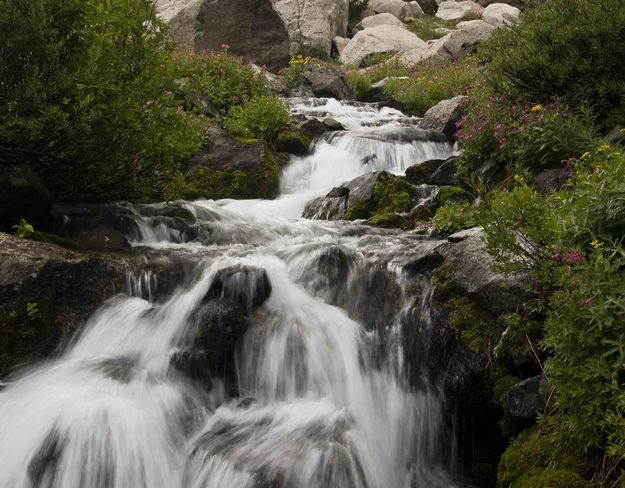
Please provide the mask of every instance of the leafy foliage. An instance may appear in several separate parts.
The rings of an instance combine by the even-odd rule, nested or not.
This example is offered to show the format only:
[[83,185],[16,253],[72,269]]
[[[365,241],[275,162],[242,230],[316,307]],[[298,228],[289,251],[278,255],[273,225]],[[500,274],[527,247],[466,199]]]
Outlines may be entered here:
[[290,117],[286,105],[276,97],[267,96],[255,97],[243,106],[234,106],[230,111],[225,121],[226,127],[231,134],[248,137],[255,137],[260,138],[268,142],[274,142],[278,134],[283,130],[289,127],[291,123]]
[[563,97],[570,106],[577,107],[586,101],[590,103],[607,127],[611,127],[625,116],[625,65],[621,62],[625,55],[625,4],[620,0],[547,0],[534,9],[525,13],[522,24],[512,29],[500,29],[480,50],[483,57],[491,61],[491,82],[500,91],[506,91],[513,97],[523,96],[547,104],[551,97]]
[[165,39],[165,26],[155,17],[154,4],[148,0],[99,0],[92,2],[77,0],[0,0],[0,160],[29,162],[57,198],[92,200],[120,198],[160,198],[170,179],[176,176],[181,162],[201,144],[202,120],[182,110],[177,99],[171,60],[172,51]]

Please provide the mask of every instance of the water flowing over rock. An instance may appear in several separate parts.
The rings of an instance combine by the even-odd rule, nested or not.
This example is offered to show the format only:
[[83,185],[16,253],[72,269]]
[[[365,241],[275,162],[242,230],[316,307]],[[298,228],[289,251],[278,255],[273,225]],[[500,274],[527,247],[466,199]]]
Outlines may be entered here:
[[[307,203],[319,197],[344,202],[383,202],[402,214],[415,201],[435,199],[437,188],[427,185],[412,186],[402,177],[407,167],[433,159],[448,160],[455,150],[444,135],[416,127],[419,120],[387,107],[325,99],[289,99],[292,113],[302,120],[336,120],[345,130],[321,134],[308,155],[294,156],[282,172],[280,197],[274,200],[204,200],[146,204],[117,203],[93,208],[61,206],[59,226],[76,235],[104,221],[122,235],[130,249],[97,252],[98,268],[92,265],[93,250],[76,252],[0,234],[0,254],[9,249],[8,258],[0,261],[0,296],[23,306],[22,318],[38,313],[31,303],[43,288],[59,290],[53,299],[76,310],[80,304],[66,302],[72,291],[89,314],[100,304],[71,341],[60,345],[57,353],[9,378],[0,396],[0,486],[62,488],[107,487],[322,488],[459,488],[459,453],[466,449],[464,430],[454,431],[454,415],[470,424],[465,408],[478,408],[486,358],[464,346],[437,297],[432,275],[444,266],[463,268],[448,275],[453,284],[492,312],[507,311],[522,298],[510,295],[522,286],[487,271],[484,245],[475,233],[453,242],[395,229],[371,227],[351,222],[299,218]],[[385,190],[392,186],[402,196],[398,205]],[[40,261],[26,251],[31,247],[46,258]],[[40,281],[51,266],[53,283]],[[31,317],[13,325],[28,329]]]
[[348,0],[273,0],[269,1],[243,0],[159,0],[157,4],[159,16],[169,23],[169,34],[177,43],[199,51],[204,49],[219,50],[226,43],[234,53],[246,56],[256,63],[276,68],[288,65],[289,57],[298,53],[330,55],[332,40],[336,35],[345,36],[347,32]]

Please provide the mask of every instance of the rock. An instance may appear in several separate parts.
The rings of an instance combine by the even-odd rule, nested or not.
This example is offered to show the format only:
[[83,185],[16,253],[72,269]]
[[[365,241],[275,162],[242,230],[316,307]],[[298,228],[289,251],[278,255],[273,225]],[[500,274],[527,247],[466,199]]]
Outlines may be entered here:
[[310,137],[305,134],[302,130],[292,129],[282,131],[278,134],[275,145],[276,149],[280,152],[285,152],[290,154],[301,155],[307,154],[312,141]]
[[392,14],[388,13],[382,13],[367,17],[366,17],[360,22],[352,29],[352,33],[354,34],[367,28],[374,27],[381,25],[391,25],[396,26],[402,28],[406,28],[405,24]]
[[529,282],[529,275],[521,273],[509,276],[491,270],[493,260],[486,248],[485,244],[481,239],[483,232],[475,230],[471,235],[453,246],[447,255],[448,275],[449,281],[460,294],[466,296],[484,309],[496,316],[513,311],[524,302],[527,295],[526,288]]
[[369,0],[369,6],[372,12],[376,14],[385,13],[391,14],[402,21],[409,21],[419,16],[423,16],[423,12],[417,2],[406,2],[403,0]]
[[327,118],[322,121],[324,127],[329,131],[341,131],[345,130],[345,127],[338,121],[332,118]]
[[475,228],[466,229],[455,233],[448,236],[448,241],[454,243],[461,242],[469,238],[479,237],[483,235],[483,231],[482,227],[473,227]]
[[333,40],[337,35],[343,37],[347,35],[349,0],[307,0],[303,2],[299,0],[271,0],[274,8],[280,16],[288,31],[290,40],[290,54],[294,55],[299,53],[317,55],[330,55]]
[[512,386],[507,394],[507,402],[510,413],[514,418],[534,419],[540,414],[544,412],[548,405],[553,399],[554,388],[548,382],[544,375],[539,375],[523,381]]
[[99,253],[71,251],[55,245],[37,242],[0,233],[0,331],[0,377],[7,375],[13,368],[46,358],[63,342],[68,340],[105,300],[127,289],[127,276],[130,271],[138,273],[142,270],[152,270],[158,278],[172,270],[175,266],[171,263],[129,253]]
[[13,232],[13,226],[18,224],[22,217],[36,229],[45,226],[52,203],[53,196],[45,187],[39,178],[28,165],[8,165],[0,166],[0,231]]
[[236,138],[232,137],[224,130],[216,126],[211,126],[207,131],[203,147],[189,160],[185,178],[188,184],[188,188],[185,199],[210,198],[272,198],[277,194],[279,187],[279,167],[274,155],[268,147],[259,140]]
[[343,187],[334,187],[326,196],[326,197],[331,198],[335,198],[348,197],[350,192],[349,188]]
[[436,185],[442,186],[455,185],[457,184],[457,169],[458,157],[452,156],[436,169],[432,175],[430,179],[430,183]]
[[521,11],[517,8],[504,3],[492,3],[485,8],[483,12],[482,20],[497,27],[513,25],[519,22]]
[[333,131],[339,131],[344,130],[343,124],[333,119],[328,118],[322,121],[312,118],[301,122],[296,126],[299,130],[303,131],[305,135],[312,139],[316,138],[326,132]]
[[436,0],[417,0],[417,1],[421,8],[424,14],[430,16],[434,16],[438,8],[438,4],[437,4]]
[[287,66],[290,58],[291,48],[290,34],[285,21],[270,2],[258,2],[254,0],[158,0],[157,5],[158,15],[169,24],[168,34],[178,45],[190,48],[197,52],[208,50],[219,50],[223,44],[229,45],[232,53],[245,56],[250,60],[274,69]]
[[473,20],[481,18],[484,10],[485,9],[478,4],[469,0],[462,1],[445,1],[440,4],[436,13],[436,18],[447,21],[460,20]]
[[307,203],[303,212],[302,217],[311,219],[326,220],[339,220],[343,218],[347,210],[347,196],[335,197],[337,196],[327,196],[325,197],[319,197]]
[[496,27],[481,20],[470,21],[462,22],[457,26],[458,28],[441,38],[430,43],[425,50],[419,48],[406,50],[398,55],[398,60],[409,66],[415,66],[424,61],[455,61],[460,59],[476,50],[479,43],[489,38],[496,29]]
[[386,102],[388,98],[385,93],[385,89],[391,81],[396,80],[407,80],[411,78],[404,76],[401,77],[387,77],[373,84],[367,92],[363,95],[362,100],[369,102]]
[[361,67],[367,58],[373,54],[382,53],[394,53],[410,49],[426,48],[428,45],[414,34],[403,28],[387,25],[382,25],[375,27],[367,28],[357,33],[350,41],[343,51],[339,61],[345,64],[351,64]]
[[427,184],[431,184],[431,175],[447,160],[434,159],[413,165],[407,168],[405,173],[407,181],[414,185]]
[[533,181],[534,186],[539,193],[546,194],[552,190],[557,191],[563,186],[566,181],[568,176],[570,176],[569,170],[565,168],[554,168],[552,169],[546,169],[534,176]]
[[209,299],[218,298],[229,303],[233,303],[241,307],[248,312],[260,306],[268,299],[271,294],[272,288],[267,272],[263,269],[250,266],[238,265],[221,269],[216,272],[211,285],[205,297]]
[[453,140],[457,129],[456,125],[466,110],[468,102],[468,97],[464,96],[457,96],[451,99],[441,101],[427,111],[424,116],[419,126],[424,129],[433,130],[444,133],[450,140]]
[[606,143],[611,144],[622,143],[625,139],[625,126],[621,125],[617,125],[604,139]]
[[333,66],[313,64],[306,68],[301,74],[293,91],[295,95],[311,92],[313,96],[325,98],[334,98],[338,100],[353,99],[354,97],[351,87],[342,69]]
[[339,57],[347,45],[349,42],[349,38],[347,38],[338,36],[333,39],[333,45],[334,51]]
[[[476,0],[481,6],[486,7],[492,4],[501,3],[513,6],[522,10],[527,9],[527,4],[532,2],[528,2],[525,0],[504,0],[506,1],[498,0]],[[538,3],[538,0],[533,0],[533,3]]]

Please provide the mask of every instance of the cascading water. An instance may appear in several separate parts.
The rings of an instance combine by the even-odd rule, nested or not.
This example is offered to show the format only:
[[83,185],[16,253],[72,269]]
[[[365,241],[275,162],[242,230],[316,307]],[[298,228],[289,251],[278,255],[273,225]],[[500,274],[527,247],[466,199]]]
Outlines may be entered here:
[[[432,157],[448,157],[454,149],[445,142],[410,127],[415,121],[392,110],[325,100],[293,101],[293,113],[338,118],[349,130],[317,141],[310,156],[295,158],[282,174],[283,195],[275,201],[205,201],[176,203],[198,219],[193,232],[174,228],[161,211],[165,204],[141,206],[120,205],[117,210],[133,223],[128,237],[138,246],[184,251],[199,260],[195,274],[166,299],[156,296],[155,275],[128,277],[128,296],[114,297],[88,321],[81,333],[60,357],[17,374],[0,394],[0,487],[23,488],[417,488],[454,486],[449,473],[453,453],[444,438],[441,399],[431,384],[412,391],[406,383],[401,340],[402,317],[414,303],[403,264],[424,239],[414,234],[365,227],[356,224],[298,219],[306,201],[353,177],[378,168],[401,174],[406,167]],[[233,328],[241,331],[230,360],[210,358],[210,347],[216,348],[222,336],[208,333],[209,364],[225,365],[226,370],[200,368],[199,377],[187,375],[179,360],[197,340],[207,311],[222,317],[211,325],[233,334]],[[228,322],[231,313],[244,319]]]

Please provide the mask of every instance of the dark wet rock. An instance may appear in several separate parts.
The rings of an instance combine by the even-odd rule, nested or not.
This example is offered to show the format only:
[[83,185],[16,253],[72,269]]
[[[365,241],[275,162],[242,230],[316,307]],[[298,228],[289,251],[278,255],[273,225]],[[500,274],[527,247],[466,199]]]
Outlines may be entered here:
[[436,170],[442,166],[447,160],[434,159],[413,165],[407,168],[405,174],[407,181],[415,185],[426,184],[432,184],[432,176]]
[[133,357],[124,356],[122,357],[110,358],[101,361],[94,366],[94,369],[100,372],[109,378],[122,383],[129,383],[135,373],[138,361]]
[[221,269],[217,271],[205,299],[218,298],[238,305],[249,311],[260,306],[268,299],[271,294],[272,288],[267,272],[263,269],[250,266],[238,265]]
[[419,4],[425,15],[431,16],[435,15],[436,12],[438,8],[438,5],[437,0],[417,0],[418,5]]
[[285,152],[291,154],[302,155],[307,154],[311,143],[311,138],[306,135],[303,130],[293,129],[289,129],[279,133],[275,144],[276,148],[279,152]]
[[46,436],[41,445],[29,462],[27,470],[29,479],[34,488],[46,488],[52,485],[48,484],[55,478],[57,468],[62,456],[64,443],[57,428],[53,428]]
[[325,128],[329,131],[341,131],[345,130],[345,127],[338,121],[332,118],[325,118],[322,123]]
[[325,98],[334,98],[338,100],[353,99],[354,96],[348,81],[342,69],[336,67],[314,64],[304,70],[301,74],[296,85],[292,91],[292,95],[297,96],[313,96]]
[[343,187],[335,187],[325,196],[328,198],[335,198],[348,197],[350,192],[349,188]]
[[48,357],[63,343],[68,340],[105,300],[127,289],[127,272],[152,269],[157,277],[168,270],[172,264],[166,260],[154,259],[129,253],[85,252],[72,251],[55,245],[17,238],[0,232],[0,330],[0,377],[4,377],[15,367]]
[[347,197],[319,197],[307,203],[303,212],[302,217],[311,219],[328,220],[339,220],[343,218],[347,209]]
[[540,414],[544,412],[548,405],[553,399],[554,389],[548,382],[544,375],[538,375],[518,383],[511,387],[507,394],[507,404],[511,415],[516,418],[534,419]]
[[430,181],[431,184],[442,186],[447,185],[457,185],[457,171],[458,157],[454,156],[449,158],[434,171],[431,176]]
[[12,165],[3,163],[0,169],[0,231],[13,232],[13,226],[18,224],[22,218],[38,229],[45,226],[53,199],[53,195],[47,190],[39,178],[28,165]]
[[458,96],[451,99],[441,101],[426,112],[421,122],[420,127],[424,129],[433,130],[444,133],[452,141],[457,131],[456,124],[462,116],[467,106],[468,98],[464,96]]
[[546,194],[550,191],[557,191],[564,185],[570,173],[566,168],[556,168],[554,169],[545,169],[534,176],[533,181],[534,186],[539,193]]
[[423,274],[427,275],[442,265],[446,259],[444,254],[448,246],[446,242],[442,241],[428,241],[418,248],[415,253],[417,255],[411,260],[403,265],[403,270],[411,275]]
[[220,367],[223,371],[223,365],[219,365],[219,360],[216,365],[211,363],[208,353],[203,349],[192,347],[181,348],[172,353],[170,360],[170,366],[184,375],[191,380],[209,390],[214,386],[212,374],[215,374]]

